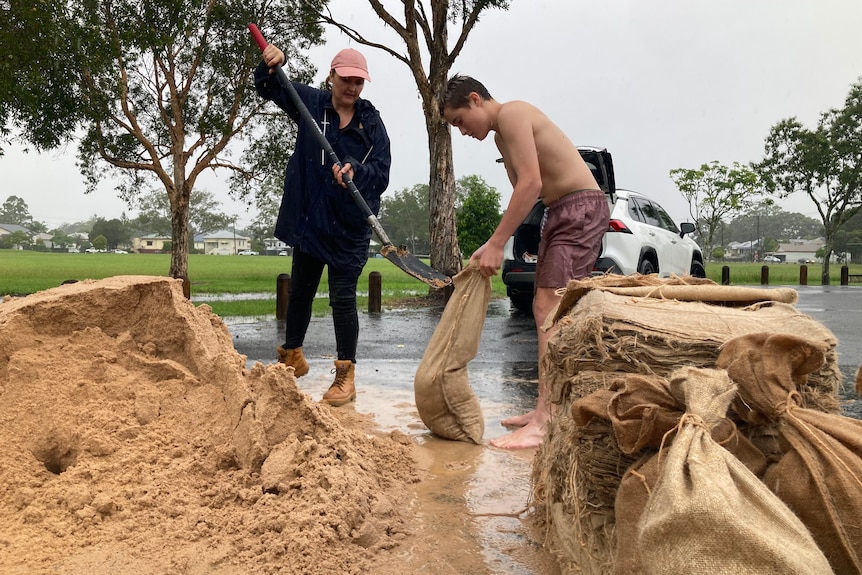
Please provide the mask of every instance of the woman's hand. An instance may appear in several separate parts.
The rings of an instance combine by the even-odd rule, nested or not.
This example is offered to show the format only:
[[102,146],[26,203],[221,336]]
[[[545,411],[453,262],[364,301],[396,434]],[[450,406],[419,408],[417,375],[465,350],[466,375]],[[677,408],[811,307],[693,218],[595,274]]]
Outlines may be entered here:
[[342,187],[347,188],[347,184],[343,176],[346,174],[349,180],[352,181],[354,176],[354,170],[349,162],[339,166],[338,164],[334,164],[332,168],[333,175],[337,183],[341,185]]
[[284,52],[272,44],[268,44],[262,53],[263,60],[269,68],[270,75],[275,72],[276,67],[281,66],[285,61]]

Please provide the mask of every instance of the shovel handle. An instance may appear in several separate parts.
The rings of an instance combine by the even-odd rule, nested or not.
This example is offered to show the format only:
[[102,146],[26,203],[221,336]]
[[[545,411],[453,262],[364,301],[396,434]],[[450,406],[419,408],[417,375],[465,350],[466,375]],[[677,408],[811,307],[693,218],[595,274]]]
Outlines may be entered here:
[[248,28],[253,37],[262,52],[268,45],[268,42],[267,42],[259,29],[255,23],[248,24]]
[[[275,66],[276,74],[279,81],[287,91],[294,105],[298,110],[302,119],[308,126],[313,128],[319,143],[329,157],[332,162],[340,167],[343,165],[319,126],[310,113],[281,66]],[[378,219],[370,209],[352,179],[345,173],[342,178],[357,205],[362,211],[366,219],[384,246],[392,246],[392,243],[380,224]],[[262,51],[267,47],[268,43],[255,23],[249,23],[248,28],[254,39]]]

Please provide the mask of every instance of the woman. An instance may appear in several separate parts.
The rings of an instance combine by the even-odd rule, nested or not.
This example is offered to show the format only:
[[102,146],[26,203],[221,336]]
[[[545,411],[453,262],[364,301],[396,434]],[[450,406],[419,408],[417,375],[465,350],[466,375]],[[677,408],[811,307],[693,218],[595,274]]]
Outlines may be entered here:
[[367,259],[371,230],[362,212],[351,197],[342,177],[345,173],[356,185],[374,215],[379,211],[380,197],[388,185],[391,159],[389,138],[378,112],[370,102],[360,98],[365,82],[371,80],[363,54],[353,49],[342,49],[332,60],[325,91],[293,81],[293,86],[342,162],[342,166],[333,165],[318,142],[314,126],[305,125],[286,91],[273,72],[286,61],[283,52],[270,43],[263,52],[263,61],[255,71],[256,88],[261,97],[273,101],[298,123],[297,142],[286,171],[283,196],[274,236],[294,248],[284,344],[277,348],[279,360],[294,369],[297,378],[310,371],[302,349],[312,312],[312,305],[325,265],[328,272],[329,292],[337,349],[334,381],[323,397],[323,401],[336,407],[356,399],[354,378],[359,327],[356,300],[357,282]]

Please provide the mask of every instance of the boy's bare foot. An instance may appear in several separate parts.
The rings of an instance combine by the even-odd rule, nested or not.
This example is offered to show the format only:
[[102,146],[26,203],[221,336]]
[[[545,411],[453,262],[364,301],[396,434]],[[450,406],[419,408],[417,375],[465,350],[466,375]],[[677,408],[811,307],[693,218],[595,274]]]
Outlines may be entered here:
[[530,423],[534,416],[536,410],[532,410],[526,414],[510,417],[501,421],[501,424],[506,427],[522,427]]
[[538,447],[542,444],[545,433],[545,426],[532,422],[511,433],[491,440],[490,444],[496,447],[506,449],[521,449]]

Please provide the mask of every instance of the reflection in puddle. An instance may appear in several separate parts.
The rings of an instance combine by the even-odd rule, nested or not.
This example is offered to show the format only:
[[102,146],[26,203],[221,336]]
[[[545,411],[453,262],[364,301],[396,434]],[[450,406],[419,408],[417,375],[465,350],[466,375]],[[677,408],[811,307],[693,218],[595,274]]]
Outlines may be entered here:
[[[414,373],[439,319],[441,310],[406,309],[377,314],[360,313],[360,337],[356,373],[357,401],[343,408],[371,415],[382,432],[397,430],[413,438],[422,479],[416,486],[417,498],[411,511],[422,525],[418,534],[393,551],[394,568],[384,572],[425,573],[438,575],[491,574],[557,575],[559,571],[556,562],[542,546],[542,535],[534,532],[530,515],[523,513],[529,502],[531,464],[535,450],[507,451],[480,445],[444,440],[431,435],[418,415],[413,389]],[[509,433],[500,420],[531,410],[535,406],[537,391],[536,332],[532,317],[510,311],[508,300],[491,301],[478,355],[468,366],[469,382],[479,401],[485,421],[484,442]],[[318,401],[332,382],[331,369],[335,350],[331,317],[312,318],[304,348],[312,370],[297,382],[299,388]],[[249,367],[257,361],[274,362],[274,347],[280,342],[284,327],[276,321],[247,322],[228,323],[236,349],[247,356]]]
[[[393,360],[384,363],[375,362],[373,367],[361,362],[357,364],[357,411],[371,415],[383,432],[398,430],[413,437],[418,446],[416,451],[422,480],[417,484],[417,499],[413,511],[422,525],[421,541],[412,546],[408,543],[396,553],[406,573],[463,574],[559,574],[555,560],[542,547],[541,534],[535,532],[525,511],[529,503],[531,463],[535,450],[508,451],[462,442],[444,440],[430,434],[417,413],[413,391],[413,379],[417,362],[413,360]],[[485,441],[509,433],[500,423],[501,418],[533,409],[536,398],[536,366],[534,362],[508,363],[470,363],[470,382],[481,404],[485,421]],[[311,360],[311,374],[298,380],[299,388],[318,400],[331,382],[330,360]]]

